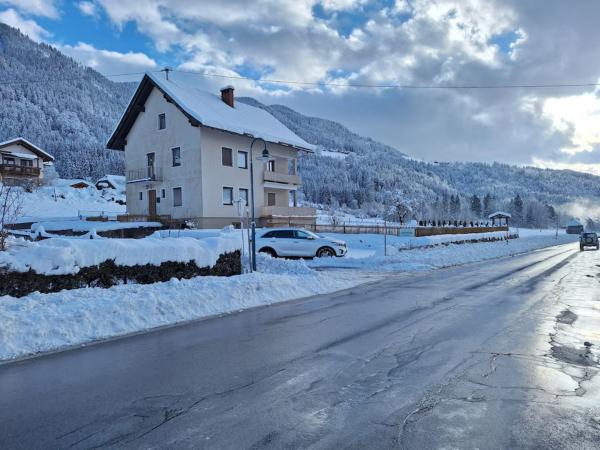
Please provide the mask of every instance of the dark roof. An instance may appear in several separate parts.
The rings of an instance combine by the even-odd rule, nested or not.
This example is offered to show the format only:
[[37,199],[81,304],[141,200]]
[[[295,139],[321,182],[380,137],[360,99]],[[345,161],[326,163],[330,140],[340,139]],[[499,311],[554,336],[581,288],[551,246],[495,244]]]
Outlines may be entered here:
[[0,150],[7,147],[11,145],[20,145],[25,148],[29,150],[35,154],[39,157],[45,162],[50,162],[54,161],[54,157],[35,145],[30,142],[24,138],[19,137],[0,143]]

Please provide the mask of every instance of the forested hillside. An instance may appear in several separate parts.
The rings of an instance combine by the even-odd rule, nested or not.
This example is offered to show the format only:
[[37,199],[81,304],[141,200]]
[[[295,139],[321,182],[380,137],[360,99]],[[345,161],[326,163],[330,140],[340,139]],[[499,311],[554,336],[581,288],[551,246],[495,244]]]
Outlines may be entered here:
[[[338,123],[329,120],[305,116],[287,107],[280,105],[266,106],[252,99],[241,100],[267,110],[305,140],[318,146],[316,154],[303,156],[300,167],[304,184],[303,191],[308,201],[333,207],[344,206],[371,214],[395,216],[401,210],[422,218],[462,218],[479,217],[484,212],[483,201],[487,198],[485,210],[502,209],[511,211],[521,223],[529,225],[550,225],[555,219],[555,207],[583,198],[596,199],[600,196],[600,176],[565,170],[560,171],[530,167],[520,167],[497,163],[431,163],[408,157],[391,147],[357,135]],[[413,154],[418,157],[418,148]]]
[[110,81],[94,70],[82,66],[50,46],[33,42],[15,29],[0,23],[0,142],[21,135],[55,156],[57,169],[63,177],[100,176],[106,173],[121,173],[123,169],[123,159],[121,154],[104,150],[106,141],[123,111],[134,89],[132,83],[118,83]]
[[[600,194],[600,177],[577,172],[547,170],[494,163],[430,163],[408,157],[391,147],[354,133],[339,123],[324,119],[306,116],[282,105],[267,106],[249,98],[239,98],[244,102],[265,109],[305,140],[318,146],[316,154],[301,156],[300,165],[305,201],[334,209],[342,207],[369,215],[404,216],[411,215],[420,218],[463,218],[478,217],[492,209],[508,209],[525,225],[550,225],[555,219],[555,207],[584,199],[597,199]],[[98,177],[107,173],[123,174],[123,154],[104,149],[107,139],[122,114],[135,87],[133,83],[118,83],[110,81],[92,69],[84,67],[47,45],[35,43],[13,28],[0,23],[0,141],[21,135],[55,155],[58,173],[64,177]],[[411,153],[417,158],[420,150],[416,148]]]

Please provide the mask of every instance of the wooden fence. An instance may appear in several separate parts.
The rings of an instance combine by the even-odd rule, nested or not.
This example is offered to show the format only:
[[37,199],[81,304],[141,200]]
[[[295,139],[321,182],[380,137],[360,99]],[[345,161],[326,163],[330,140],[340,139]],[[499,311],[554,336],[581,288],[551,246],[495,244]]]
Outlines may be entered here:
[[508,227],[504,226],[492,227],[412,227],[406,227],[395,225],[390,226],[378,225],[367,225],[323,224],[325,225],[287,222],[275,226],[284,227],[292,227],[303,228],[318,233],[366,234],[386,234],[394,236],[414,236],[418,237],[425,236],[456,234],[466,234],[496,232],[504,232],[508,231]]

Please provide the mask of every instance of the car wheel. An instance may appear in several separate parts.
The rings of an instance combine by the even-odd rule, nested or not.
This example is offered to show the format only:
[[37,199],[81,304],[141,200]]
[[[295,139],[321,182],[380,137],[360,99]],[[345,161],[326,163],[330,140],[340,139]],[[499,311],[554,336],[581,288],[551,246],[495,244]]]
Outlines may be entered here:
[[277,254],[273,249],[269,248],[263,248],[259,250],[259,253],[263,253],[267,254],[272,257],[275,258],[277,257]]
[[332,249],[328,247],[321,247],[317,252],[316,256],[320,258],[323,257],[331,257],[335,256],[335,251]]

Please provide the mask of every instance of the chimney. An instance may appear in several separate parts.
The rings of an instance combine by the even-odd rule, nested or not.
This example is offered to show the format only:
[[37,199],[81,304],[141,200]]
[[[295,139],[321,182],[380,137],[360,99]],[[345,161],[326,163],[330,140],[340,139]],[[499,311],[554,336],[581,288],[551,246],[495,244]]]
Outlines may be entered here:
[[234,106],[234,87],[230,85],[228,85],[221,89],[221,98],[224,103],[233,108]]

